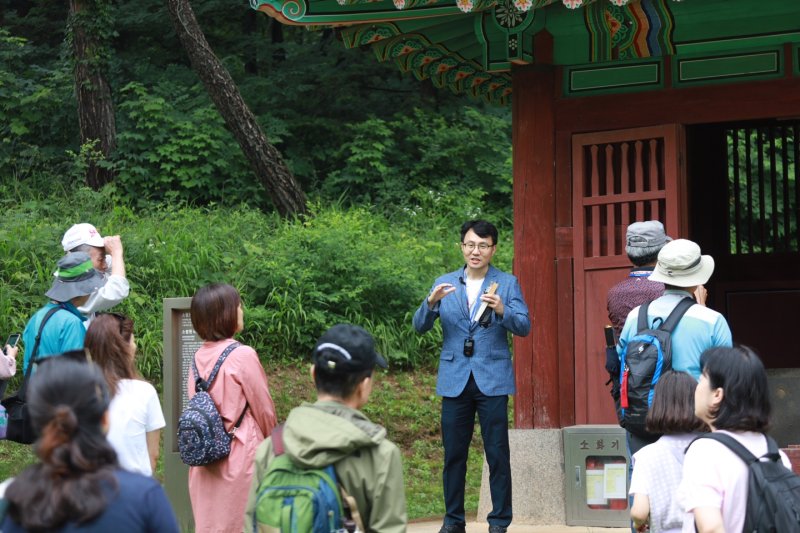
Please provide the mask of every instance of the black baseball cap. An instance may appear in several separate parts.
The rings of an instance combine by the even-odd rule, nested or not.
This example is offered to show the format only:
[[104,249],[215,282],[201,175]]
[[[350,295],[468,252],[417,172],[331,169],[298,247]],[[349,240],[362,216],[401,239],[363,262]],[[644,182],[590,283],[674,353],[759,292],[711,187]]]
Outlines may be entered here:
[[385,369],[388,365],[384,357],[376,351],[373,337],[363,328],[349,324],[338,324],[327,330],[318,340],[313,353],[313,361],[316,367],[335,373],[348,373],[374,369],[376,365]]

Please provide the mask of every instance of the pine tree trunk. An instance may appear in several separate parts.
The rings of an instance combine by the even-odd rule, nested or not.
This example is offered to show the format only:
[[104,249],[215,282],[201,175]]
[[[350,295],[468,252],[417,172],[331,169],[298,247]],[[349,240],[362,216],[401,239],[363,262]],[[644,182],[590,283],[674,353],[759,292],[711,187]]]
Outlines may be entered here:
[[259,178],[263,183],[280,215],[288,216],[306,213],[306,197],[283,160],[279,151],[270,144],[264,132],[242,97],[230,74],[220,62],[206,40],[188,0],[167,0],[169,11],[176,31],[189,57],[192,67],[205,86],[212,100]]
[[98,165],[98,160],[108,161],[116,146],[116,128],[113,104],[110,87],[103,72],[105,65],[101,48],[105,45],[88,30],[86,22],[92,14],[81,0],[70,0],[70,15],[71,37],[74,60],[74,77],[75,89],[78,106],[78,117],[81,146],[92,145],[91,151],[95,153],[87,158],[86,182],[88,186],[96,190],[115,179],[111,167]]

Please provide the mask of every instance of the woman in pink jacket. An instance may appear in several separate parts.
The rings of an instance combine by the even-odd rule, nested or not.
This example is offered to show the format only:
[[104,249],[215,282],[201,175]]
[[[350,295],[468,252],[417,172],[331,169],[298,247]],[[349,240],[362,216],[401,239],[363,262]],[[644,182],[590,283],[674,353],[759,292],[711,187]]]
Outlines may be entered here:
[[[222,365],[209,391],[221,415],[226,429],[232,430],[241,416],[241,422],[234,434],[230,455],[226,458],[206,466],[189,467],[189,492],[192,506],[196,532],[241,532],[243,525],[243,518],[253,471],[253,460],[256,449],[276,424],[276,415],[265,372],[255,351],[248,346],[239,345],[229,355]],[[199,289],[194,295],[191,305],[191,318],[194,329],[205,342],[195,355],[197,368],[203,379],[207,379],[221,354],[234,341],[233,336],[243,329],[243,310],[239,293],[234,287],[226,284],[210,284]],[[190,369],[187,379],[187,388],[189,399],[195,394],[195,377]]]

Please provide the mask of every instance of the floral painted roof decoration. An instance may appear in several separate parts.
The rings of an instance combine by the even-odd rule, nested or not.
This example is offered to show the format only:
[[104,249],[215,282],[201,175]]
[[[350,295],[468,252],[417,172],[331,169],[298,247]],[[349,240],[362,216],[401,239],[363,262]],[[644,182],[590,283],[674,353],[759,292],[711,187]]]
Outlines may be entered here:
[[798,0],[771,0],[768,5],[747,0],[250,0],[252,7],[286,24],[313,27],[337,27],[346,47],[370,46],[380,61],[394,61],[403,72],[410,72],[420,80],[429,79],[436,85],[502,105],[511,99],[511,66],[534,63],[534,36],[544,30],[553,38],[552,65],[595,65],[658,59],[694,50],[729,49],[742,43],[763,44],[770,35],[791,35],[790,42],[800,41],[800,17],[796,17]]

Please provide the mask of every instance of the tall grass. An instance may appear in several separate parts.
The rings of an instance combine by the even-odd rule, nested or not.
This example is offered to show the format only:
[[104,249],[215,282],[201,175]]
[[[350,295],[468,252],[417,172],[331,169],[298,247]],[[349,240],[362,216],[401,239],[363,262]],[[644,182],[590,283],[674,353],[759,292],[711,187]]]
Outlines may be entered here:
[[[112,188],[101,193],[82,188],[64,197],[23,198],[18,202],[3,202],[4,216],[0,232],[0,335],[22,330],[29,317],[46,302],[44,293],[50,286],[55,263],[62,253],[60,241],[64,231],[73,223],[87,221],[96,225],[103,235],[121,234],[131,295],[116,309],[133,317],[140,351],[139,368],[147,378],[160,384],[162,348],[162,299],[192,295],[200,285],[217,281],[230,283],[240,290],[246,308],[244,341],[252,344],[265,359],[288,361],[306,357],[315,340],[330,324],[345,321],[361,324],[374,333],[380,347],[394,366],[434,365],[442,337],[439,329],[420,337],[411,328],[411,315],[423,299],[435,277],[462,264],[457,242],[459,221],[413,213],[390,218],[366,208],[314,205],[312,217],[290,220],[247,209],[155,205],[146,210],[135,211],[118,202]],[[501,265],[510,263],[510,247],[499,247],[497,260]]]

